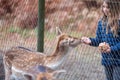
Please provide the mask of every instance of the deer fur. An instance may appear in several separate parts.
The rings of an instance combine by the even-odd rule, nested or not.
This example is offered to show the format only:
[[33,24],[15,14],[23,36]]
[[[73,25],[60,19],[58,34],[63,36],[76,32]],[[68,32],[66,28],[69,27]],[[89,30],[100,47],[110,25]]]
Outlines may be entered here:
[[[37,75],[37,79],[36,80],[59,80],[54,77],[54,75],[59,73],[65,73],[66,71],[65,70],[54,70],[48,67],[50,67],[42,66],[42,65],[39,65],[39,68],[37,68],[37,71],[39,71],[39,74]],[[38,70],[39,69],[39,70]]]
[[68,34],[62,33],[58,28],[57,33],[58,33],[57,40],[57,45],[55,51],[49,55],[47,55],[44,53],[37,52],[29,50],[29,49],[18,47],[14,47],[7,51],[4,56],[3,58],[5,71],[5,80],[10,80],[11,76],[13,77],[11,78],[16,78],[16,80],[19,80],[17,79],[21,74],[23,75],[27,74],[32,76],[32,79],[29,80],[35,80],[36,78],[34,74],[33,76],[34,72],[32,73],[28,72],[30,71],[34,71],[33,68],[34,67],[38,65],[41,65],[46,66],[52,69],[54,69],[58,67],[63,61],[65,61],[67,53],[68,54],[69,54],[71,49],[76,47],[81,43],[81,39],[67,35]]

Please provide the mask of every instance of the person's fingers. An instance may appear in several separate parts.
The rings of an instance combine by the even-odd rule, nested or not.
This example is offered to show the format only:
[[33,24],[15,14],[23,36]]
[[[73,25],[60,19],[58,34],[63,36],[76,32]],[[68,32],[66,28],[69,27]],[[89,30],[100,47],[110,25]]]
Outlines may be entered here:
[[85,37],[83,37],[81,38],[82,42],[86,43],[87,42],[87,38]]

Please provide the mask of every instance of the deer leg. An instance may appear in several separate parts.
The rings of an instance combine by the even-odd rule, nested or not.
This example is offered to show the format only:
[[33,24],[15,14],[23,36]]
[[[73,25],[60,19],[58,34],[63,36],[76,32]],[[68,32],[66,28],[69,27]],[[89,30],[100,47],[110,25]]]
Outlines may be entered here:
[[10,69],[5,69],[5,80],[10,80],[11,74],[11,73]]
[[10,63],[6,61],[6,59],[3,60],[4,65],[5,75],[5,80],[10,80],[11,74],[12,74],[11,69],[11,65],[9,64]]

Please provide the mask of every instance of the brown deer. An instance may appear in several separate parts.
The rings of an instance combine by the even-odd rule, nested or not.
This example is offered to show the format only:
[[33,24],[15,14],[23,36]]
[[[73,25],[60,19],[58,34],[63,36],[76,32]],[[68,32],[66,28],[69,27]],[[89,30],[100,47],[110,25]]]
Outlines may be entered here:
[[23,75],[27,75],[25,74],[32,76],[32,79],[29,80],[35,80],[36,78],[34,74],[33,76],[34,72],[32,73],[28,72],[31,71],[32,71],[33,67],[38,66],[36,65],[41,65],[46,66],[52,69],[54,69],[58,67],[63,61],[65,61],[67,53],[68,54],[69,54],[71,49],[76,47],[77,46],[81,43],[81,39],[67,35],[67,34],[61,32],[60,29],[57,29],[58,36],[57,37],[57,42],[55,51],[49,55],[47,55],[43,53],[32,51],[28,49],[20,47],[14,47],[7,51],[6,52],[4,55],[3,59],[4,63],[5,73],[5,80],[10,80],[11,75],[13,79],[14,78],[18,79],[17,78],[22,74]]

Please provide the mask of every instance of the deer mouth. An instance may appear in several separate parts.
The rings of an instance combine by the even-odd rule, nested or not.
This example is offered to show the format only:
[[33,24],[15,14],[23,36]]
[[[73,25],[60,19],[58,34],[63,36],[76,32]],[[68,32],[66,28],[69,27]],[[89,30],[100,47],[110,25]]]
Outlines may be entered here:
[[81,42],[81,40],[76,40],[70,43],[71,48],[72,47],[75,47],[79,45]]

